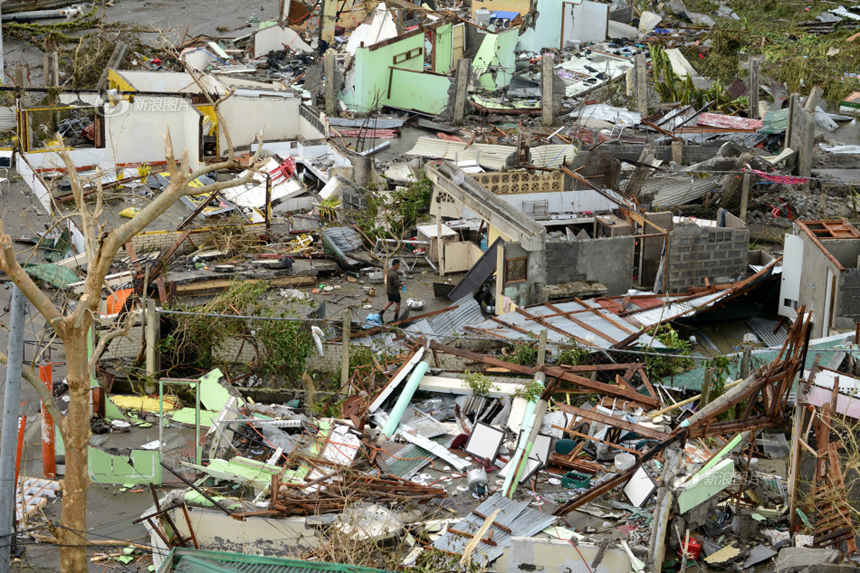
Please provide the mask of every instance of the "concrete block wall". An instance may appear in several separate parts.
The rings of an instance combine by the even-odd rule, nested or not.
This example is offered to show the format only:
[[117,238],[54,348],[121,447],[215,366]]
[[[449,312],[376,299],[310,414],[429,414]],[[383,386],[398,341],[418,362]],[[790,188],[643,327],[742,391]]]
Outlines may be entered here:
[[561,283],[576,281],[585,280],[586,276],[577,271],[577,259],[579,255],[580,241],[556,240],[547,240],[545,244],[546,254],[546,284],[551,285]]
[[855,324],[860,321],[860,269],[854,268],[847,268],[842,273],[842,278],[838,296],[839,300],[834,322],[834,328],[841,329],[854,328]]
[[706,277],[713,284],[716,279],[724,277],[736,278],[746,272],[749,255],[749,231],[745,229],[713,228],[701,227],[694,224],[677,226],[669,235],[668,279],[667,284],[668,292],[681,292],[693,287],[704,286]]
[[145,338],[144,335],[144,330],[142,325],[134,325],[130,330],[127,336],[114,338],[109,344],[105,352],[102,356],[102,360],[113,360],[130,358],[133,359],[137,358],[143,347]]
[[631,236],[616,237],[585,240],[547,240],[545,244],[546,264],[546,285],[550,285],[578,281],[597,281],[606,286],[608,295],[625,294],[632,286],[634,244],[636,240]]

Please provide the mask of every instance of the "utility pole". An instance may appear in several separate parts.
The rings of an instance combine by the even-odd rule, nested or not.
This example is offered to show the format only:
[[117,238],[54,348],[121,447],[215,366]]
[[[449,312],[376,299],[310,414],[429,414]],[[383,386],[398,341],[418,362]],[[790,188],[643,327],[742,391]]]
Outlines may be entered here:
[[[2,26],[0,26],[0,85],[5,85],[5,63],[3,51],[3,41]],[[2,21],[2,9],[0,9],[0,21]]]
[[11,308],[11,324],[9,338],[7,367],[6,367],[4,404],[2,424],[2,434],[0,434],[0,573],[9,573],[12,540],[14,535],[16,487],[15,479],[16,467],[17,432],[21,386],[23,353],[24,313],[24,294],[13,284]]

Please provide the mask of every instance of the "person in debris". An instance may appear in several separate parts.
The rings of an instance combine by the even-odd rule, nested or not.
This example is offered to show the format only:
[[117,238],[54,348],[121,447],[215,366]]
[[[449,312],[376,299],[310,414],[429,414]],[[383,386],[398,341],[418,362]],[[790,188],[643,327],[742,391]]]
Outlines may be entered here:
[[385,322],[384,316],[387,309],[394,303],[395,309],[394,321],[397,321],[400,313],[401,299],[400,290],[401,286],[399,274],[400,262],[397,258],[390,260],[390,265],[386,273],[385,282],[386,282],[388,302],[383,307],[380,312],[380,318]]

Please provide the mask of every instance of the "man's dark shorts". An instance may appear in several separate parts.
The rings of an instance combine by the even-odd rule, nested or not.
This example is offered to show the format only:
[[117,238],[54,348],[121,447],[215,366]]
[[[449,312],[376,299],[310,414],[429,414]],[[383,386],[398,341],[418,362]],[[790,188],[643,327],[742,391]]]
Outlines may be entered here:
[[401,296],[399,292],[397,293],[387,293],[388,300],[389,302],[400,303],[401,301]]

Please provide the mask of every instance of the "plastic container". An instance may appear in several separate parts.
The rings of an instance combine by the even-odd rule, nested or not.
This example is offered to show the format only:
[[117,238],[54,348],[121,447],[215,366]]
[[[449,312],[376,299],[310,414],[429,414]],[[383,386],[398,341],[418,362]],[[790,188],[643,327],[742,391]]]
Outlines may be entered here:
[[636,461],[636,457],[631,454],[627,453],[620,453],[615,456],[614,464],[617,471],[622,472],[632,468]]
[[591,476],[586,475],[571,471],[567,473],[563,476],[561,481],[564,488],[571,489],[585,489],[590,488]]
[[[701,542],[697,539],[691,537],[689,540],[687,545],[686,558],[694,560],[698,560],[701,552],[702,546]],[[682,558],[686,557],[683,550],[679,550],[679,556]]]

